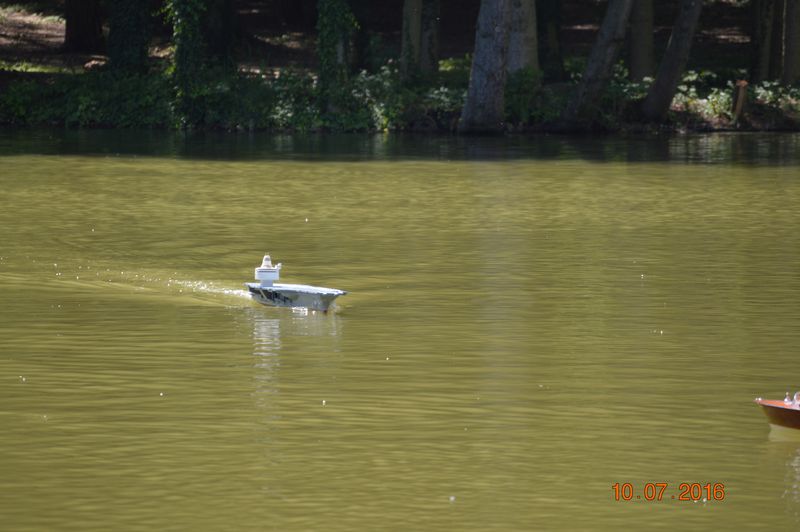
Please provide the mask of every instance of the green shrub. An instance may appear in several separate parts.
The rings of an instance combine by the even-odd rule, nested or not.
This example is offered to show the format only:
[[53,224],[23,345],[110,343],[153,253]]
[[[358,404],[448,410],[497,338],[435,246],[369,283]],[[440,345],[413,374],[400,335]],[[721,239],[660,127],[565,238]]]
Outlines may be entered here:
[[709,115],[713,116],[722,117],[729,119],[732,118],[731,112],[732,104],[732,87],[728,87],[724,88],[713,88],[707,98]]
[[471,54],[467,54],[460,58],[447,58],[439,61],[438,78],[438,83],[449,87],[468,88],[472,59]]
[[536,98],[541,82],[541,72],[533,70],[532,68],[525,68],[509,75],[506,86],[505,93],[505,112],[507,121],[519,124],[528,124],[535,113]]
[[[351,75],[323,91],[316,75],[285,70],[274,78],[239,74],[223,67],[204,66],[187,84],[177,84],[174,69],[144,73],[105,68],[79,74],[63,72],[39,73],[37,78],[9,82],[0,94],[0,123],[27,125],[65,125],[71,127],[170,128],[207,128],[224,129],[365,131],[418,129],[448,131],[455,127],[466,98],[469,57],[442,60],[438,79],[403,80],[394,61],[390,60],[372,72],[365,71]],[[558,122],[575,82],[541,86],[538,74],[528,69],[509,76],[506,89],[506,121],[518,126],[546,126]],[[672,119],[703,125],[725,124],[730,119],[733,79],[723,83],[718,75],[707,71],[689,71],[684,75],[673,101]],[[615,131],[638,119],[637,110],[652,81],[629,82],[625,68],[618,64],[600,100],[596,125]],[[800,88],[783,87],[775,81],[750,85],[748,91],[753,110],[771,123],[791,124],[800,111]]]
[[305,131],[321,129],[322,123],[319,110],[319,97],[316,83],[313,76],[285,71],[272,84],[274,92],[275,103],[270,116],[275,127],[282,129]]
[[466,100],[467,92],[466,88],[440,86],[429,89],[424,95],[424,106],[426,115],[432,118],[440,129],[449,130],[453,129],[460,115]]
[[42,83],[31,81],[22,81],[10,84],[7,91],[0,96],[0,120],[9,123],[34,125],[39,124],[63,124],[69,126],[110,126],[127,128],[167,127],[172,121],[170,85],[166,77],[131,73],[124,74],[114,71],[96,71],[84,74],[65,76],[54,83]]
[[28,124],[30,118],[29,111],[33,109],[41,91],[39,84],[32,81],[25,80],[10,84],[5,91],[0,92],[0,119],[3,123],[18,124]]

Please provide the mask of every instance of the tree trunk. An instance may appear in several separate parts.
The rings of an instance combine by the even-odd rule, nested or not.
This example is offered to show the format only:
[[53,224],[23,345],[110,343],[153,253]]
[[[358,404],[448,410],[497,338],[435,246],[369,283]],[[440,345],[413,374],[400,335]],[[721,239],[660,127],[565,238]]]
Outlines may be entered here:
[[439,53],[439,34],[440,0],[423,0],[421,20],[421,36],[419,60],[420,69],[423,74],[430,74],[438,71]]
[[536,12],[535,0],[511,0],[511,15],[508,52],[508,60],[507,69],[510,74],[526,68],[535,71],[539,71]]
[[210,57],[219,63],[229,63],[234,36],[234,30],[235,12],[233,6],[233,0],[210,0],[206,2],[207,6],[204,18],[205,45],[207,46],[207,52]]
[[317,16],[317,0],[273,0],[273,4],[277,3],[277,12],[274,16],[284,21],[286,25],[293,29],[312,29],[315,24]]
[[784,85],[791,85],[800,81],[800,1],[796,0],[788,0],[785,15],[785,31],[783,75],[782,80]]
[[405,0],[403,6],[403,10],[401,42],[401,55],[400,60],[401,72],[404,78],[412,77],[418,70],[420,61],[420,51],[422,28],[422,0]]
[[668,111],[689,56],[692,41],[703,5],[703,0],[682,0],[680,10],[666,50],[660,64],[656,78],[647,95],[642,108],[645,120],[660,120]]
[[634,0],[610,0],[606,13],[598,34],[597,39],[590,53],[585,71],[575,92],[572,96],[564,113],[563,119],[568,124],[573,124],[583,120],[591,120],[596,112],[596,105],[612,73],[612,69],[620,47],[623,43],[632,6]]
[[350,44],[350,51],[348,59],[348,67],[351,72],[362,70],[370,70],[374,68],[375,64],[371,55],[370,42],[372,33],[369,31],[364,22],[370,20],[371,14],[374,8],[374,3],[369,0],[347,0],[347,4],[352,12],[355,22],[355,26],[352,32]]
[[784,32],[784,12],[786,5],[785,0],[772,0],[775,2],[773,24],[771,35],[769,73],[769,80],[778,80],[782,78],[783,56]]
[[401,72],[404,78],[408,79],[420,74],[429,74],[438,71],[440,0],[404,0],[403,11],[401,45]]
[[751,70],[751,76],[755,82],[763,81],[769,78],[770,69],[770,65],[773,23],[775,11],[775,5],[774,0],[753,0],[752,12],[753,28],[751,42],[752,42],[753,54]]
[[313,25],[316,15],[316,0],[279,0],[279,16],[285,21],[287,25],[293,28],[305,28],[310,29]]
[[149,0],[118,0],[110,4],[109,18],[110,26],[108,44],[109,61],[112,67],[130,70],[143,70],[147,69],[149,39]]
[[507,73],[506,68],[508,48],[508,41],[511,0],[482,0],[478,17],[473,58],[471,68],[467,98],[460,119],[458,129],[460,133],[482,133],[502,131],[504,126],[504,93]]
[[102,14],[99,0],[65,0],[65,11],[66,27],[64,47],[66,51],[75,52],[90,53],[103,51],[104,40],[102,30]]
[[654,9],[653,0],[635,0],[631,13],[629,60],[629,75],[631,80],[637,82],[646,77],[651,77],[654,72]]
[[537,0],[536,5],[537,32],[539,55],[544,81],[551,82],[563,81],[565,77],[561,46],[561,16],[562,4],[561,0]]

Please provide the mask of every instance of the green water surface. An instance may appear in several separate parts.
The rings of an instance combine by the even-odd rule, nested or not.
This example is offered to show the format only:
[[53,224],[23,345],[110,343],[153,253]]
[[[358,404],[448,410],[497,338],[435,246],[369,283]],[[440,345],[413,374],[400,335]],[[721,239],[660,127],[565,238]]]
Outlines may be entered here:
[[[800,135],[718,135],[652,139],[470,139],[376,136],[285,137],[7,131],[0,134],[0,530],[170,530],[446,530],[450,531],[720,529],[786,530],[800,527],[800,442],[774,437],[753,399],[800,389]],[[266,250],[283,265],[282,280],[345,289],[336,310],[326,315],[259,306],[242,290]],[[681,483],[724,484],[725,499],[691,502],[674,499]],[[646,483],[668,482],[663,501],[639,500]],[[612,484],[628,482],[635,489],[632,501],[614,501]]]

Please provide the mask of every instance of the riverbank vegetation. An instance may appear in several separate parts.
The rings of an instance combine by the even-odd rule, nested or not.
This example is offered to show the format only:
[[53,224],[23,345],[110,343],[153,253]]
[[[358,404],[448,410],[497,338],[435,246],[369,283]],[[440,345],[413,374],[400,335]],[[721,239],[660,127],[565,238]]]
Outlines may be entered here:
[[587,2],[547,0],[394,0],[379,3],[359,0],[38,0],[11,4],[0,1],[0,124],[29,126],[156,128],[209,128],[231,130],[402,130],[482,132],[526,131],[715,130],[798,130],[800,124],[800,3],[789,0],[592,0]]

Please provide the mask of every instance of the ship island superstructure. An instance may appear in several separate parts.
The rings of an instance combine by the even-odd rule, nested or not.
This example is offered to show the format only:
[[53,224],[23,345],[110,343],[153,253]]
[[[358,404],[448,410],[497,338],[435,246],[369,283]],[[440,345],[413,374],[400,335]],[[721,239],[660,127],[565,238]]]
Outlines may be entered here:
[[281,263],[273,265],[269,254],[265,254],[259,267],[255,267],[254,276],[257,282],[245,283],[253,299],[262,304],[270,306],[291,307],[301,307],[326,313],[336,298],[347,293],[346,291],[330,288],[299,284],[277,283],[280,277]]

